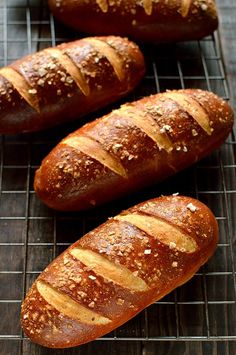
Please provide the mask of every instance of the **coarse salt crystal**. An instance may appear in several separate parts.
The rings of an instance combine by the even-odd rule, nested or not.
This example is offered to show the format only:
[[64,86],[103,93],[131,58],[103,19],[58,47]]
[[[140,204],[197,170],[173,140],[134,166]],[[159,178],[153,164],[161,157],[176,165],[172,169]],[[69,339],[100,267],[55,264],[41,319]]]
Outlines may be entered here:
[[204,11],[206,11],[208,7],[207,5],[203,3],[202,5],[201,3],[201,9]]
[[37,90],[35,89],[29,89],[28,91],[29,93],[34,95],[37,94]]
[[43,86],[44,86],[45,82],[43,79],[39,79],[37,82],[38,85]]
[[161,133],[170,132],[174,131],[173,130],[170,125],[164,125],[160,130]]
[[176,243],[172,242],[171,241],[169,245],[170,249],[174,249],[176,247]]
[[144,254],[147,255],[151,254],[151,249],[146,249],[145,251],[144,249]]
[[39,76],[42,77],[46,75],[47,74],[47,70],[43,68],[39,68],[38,71]]
[[198,208],[191,203],[190,202],[187,206],[187,207],[191,212],[195,212],[197,209]]
[[116,302],[118,305],[123,305],[124,304],[124,300],[120,298],[118,298]]
[[121,147],[122,149],[122,144],[116,143],[118,144],[114,144],[112,148],[112,149],[114,152],[115,154]]

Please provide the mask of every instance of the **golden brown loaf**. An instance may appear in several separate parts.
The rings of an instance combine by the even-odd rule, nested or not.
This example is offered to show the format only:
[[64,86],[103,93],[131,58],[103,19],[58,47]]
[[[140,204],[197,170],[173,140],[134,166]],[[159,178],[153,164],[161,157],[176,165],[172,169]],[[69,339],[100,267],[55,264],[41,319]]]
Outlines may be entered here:
[[216,5],[214,0],[115,0],[49,0],[50,7],[54,15],[65,24],[75,29],[86,33],[101,34],[114,34],[128,36],[137,40],[152,42],[168,42],[199,39],[212,33],[218,27],[218,19]]
[[189,280],[200,267],[213,253],[216,247],[218,238],[218,229],[216,220],[210,210],[203,203],[188,197],[170,196],[153,199],[140,204],[111,219],[91,232],[75,243],[49,265],[38,278],[30,290],[23,304],[21,318],[24,331],[33,341],[45,346],[59,348],[75,346],[90,341],[107,333],[124,323],[150,304],[161,298],[174,289]]
[[126,94],[136,86],[144,74],[144,59],[138,47],[127,39],[113,36],[106,37],[91,37],[64,44],[35,53],[13,63],[9,66],[0,69],[0,133],[11,134],[40,130],[81,116],[100,108],[118,99]]
[[39,197],[50,207],[61,210],[75,210],[86,209],[92,206],[100,204],[161,180],[194,163],[218,147],[227,137],[232,127],[233,121],[233,112],[227,103],[212,93],[200,90],[188,89],[187,90],[171,91],[144,98],[136,102],[124,105],[119,109],[93,122],[87,124],[61,141],[49,154],[43,161],[35,177],[35,190]]

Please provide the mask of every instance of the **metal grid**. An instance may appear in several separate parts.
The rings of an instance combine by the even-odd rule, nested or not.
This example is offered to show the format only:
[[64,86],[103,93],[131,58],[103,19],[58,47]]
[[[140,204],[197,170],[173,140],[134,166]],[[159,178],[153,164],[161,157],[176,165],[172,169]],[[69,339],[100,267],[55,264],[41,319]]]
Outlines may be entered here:
[[[85,121],[82,120],[44,132],[14,136],[1,136],[0,141],[0,274],[0,354],[105,354],[174,354],[235,354],[236,326],[236,315],[235,250],[236,190],[235,157],[235,137],[233,133],[219,150],[189,169],[162,183],[138,193],[134,196],[114,202],[95,210],[84,213],[60,213],[50,210],[39,201],[33,191],[33,176],[42,159],[58,141]],[[54,350],[44,349],[31,343],[22,333],[19,322],[20,305],[25,293],[33,281],[52,259],[82,235],[121,210],[148,198],[177,191],[181,193],[198,198],[209,206],[216,215],[220,230],[220,241],[215,255],[194,277],[191,281],[144,311],[131,321],[105,337],[76,349],[64,350]],[[128,99],[134,99],[168,89],[193,87],[211,90],[228,100],[229,94],[219,41],[217,35],[197,42],[158,46],[143,46],[143,50],[147,61],[147,73],[142,83]],[[47,9],[46,1],[34,0],[0,0],[0,66],[5,65],[12,61],[29,53],[73,38],[74,34],[55,22]],[[91,116],[95,117],[109,111],[111,107]]]

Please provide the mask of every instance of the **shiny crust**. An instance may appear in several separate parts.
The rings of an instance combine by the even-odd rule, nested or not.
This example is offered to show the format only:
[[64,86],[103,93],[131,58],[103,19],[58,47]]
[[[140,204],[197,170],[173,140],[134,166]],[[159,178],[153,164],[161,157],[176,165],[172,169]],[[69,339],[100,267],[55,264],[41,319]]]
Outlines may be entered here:
[[[170,196],[157,198],[140,204],[121,213],[120,217],[134,214],[160,220],[171,228],[165,232],[163,228],[154,235],[142,230],[142,225],[137,227],[131,223],[120,220],[119,216],[110,219],[105,223],[89,233],[71,246],[48,266],[38,278],[30,289],[22,306],[21,320],[24,331],[31,340],[47,347],[60,348],[76,346],[88,342],[109,332],[127,321],[149,305],[162,297],[191,278],[194,274],[208,259],[213,253],[216,247],[218,239],[218,228],[216,220],[210,210],[202,203],[192,198],[179,196]],[[195,249],[188,253],[184,247],[180,248],[176,239],[170,240],[174,230],[194,241]],[[143,281],[140,290],[132,288],[133,279],[128,280],[131,273],[133,277]],[[121,277],[114,277],[114,270],[119,273],[119,267],[123,273],[124,282],[117,282]],[[98,269],[92,259],[96,256],[104,261]],[[85,264],[79,260],[79,254],[80,250],[85,251],[82,260],[86,260]],[[105,272],[101,271],[106,260]],[[84,258],[91,252],[92,258]],[[109,271],[110,264],[115,266]],[[113,282],[109,275],[113,274]]]
[[218,18],[215,0],[161,0],[157,1],[153,0],[118,0],[114,1],[110,0],[49,0],[49,5],[55,17],[65,24],[75,29],[86,33],[101,34],[113,34],[127,36],[138,41],[157,42],[166,42],[181,41],[199,39],[212,33],[218,27]]
[[[133,103],[127,104],[105,116],[84,126],[67,137],[56,146],[43,161],[41,166],[36,173],[34,186],[37,194],[46,204],[52,208],[60,210],[77,210],[86,209],[121,196],[163,179],[189,166],[219,147],[227,137],[232,127],[233,121],[233,112],[228,104],[212,93],[206,91],[191,89],[171,91],[144,98]],[[85,145],[73,144],[69,142],[83,141],[77,137],[88,137],[90,142],[94,141],[94,150],[91,145],[85,152]],[[111,157],[111,162],[105,161],[106,155]],[[181,103],[177,102],[177,97],[181,97]]]
[[113,36],[85,38],[74,42],[62,44],[53,48],[49,48],[18,60],[7,67],[0,69],[0,133],[11,134],[41,130],[69,120],[78,118],[119,99],[132,90],[139,82],[144,74],[144,59],[137,45],[127,39]]

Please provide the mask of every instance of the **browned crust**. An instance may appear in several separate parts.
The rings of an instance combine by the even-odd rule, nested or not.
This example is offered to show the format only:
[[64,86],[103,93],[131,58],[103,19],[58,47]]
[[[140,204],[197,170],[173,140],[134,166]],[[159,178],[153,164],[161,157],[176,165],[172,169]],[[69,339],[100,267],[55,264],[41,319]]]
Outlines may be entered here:
[[[0,100],[1,104],[0,115],[0,134],[13,134],[41,130],[72,119],[76,119],[97,109],[105,106],[130,92],[140,81],[144,74],[144,59],[138,47],[132,42],[124,38],[112,36],[106,37],[94,37],[63,44],[53,48],[46,49],[23,58],[0,70]],[[101,50],[100,47],[107,50]]]
[[[86,125],[70,135],[55,147],[48,156],[44,159],[40,168],[36,173],[34,186],[37,194],[50,207],[61,210],[77,210],[89,208],[143,187],[159,181],[189,166],[219,147],[227,137],[232,127],[233,121],[233,111],[227,103],[212,93],[200,90],[188,89],[159,94],[144,98],[138,101],[124,106],[119,110],[115,110],[108,115]],[[87,137],[95,142],[93,147],[100,147],[110,156],[111,160],[119,163],[120,169],[115,172],[111,165],[105,163],[100,159],[94,159],[94,155],[87,150],[85,154],[83,149],[66,146],[63,142],[69,139],[76,141],[76,137]],[[189,98],[189,102],[196,102],[197,109],[201,108],[205,120],[208,119],[207,125],[210,129],[203,129],[196,118],[192,117],[189,111],[178,102],[172,99],[173,93]],[[167,145],[159,144],[162,136]],[[138,120],[132,119],[137,111]],[[120,174],[121,166],[125,174]],[[129,120],[129,114],[132,110],[132,116]],[[151,130],[157,134],[150,134]],[[143,123],[139,124],[142,117]]]
[[60,0],[49,0],[50,7],[54,15],[62,22],[69,26],[85,33],[106,34],[116,34],[131,37],[138,41],[159,42],[168,42],[199,39],[212,33],[218,27],[218,18],[215,0],[183,0],[169,1],[161,0],[157,1],[147,0],[140,1],[136,0],[119,0],[115,1],[103,0],[91,0],[87,1],[83,0]]
[[[188,280],[214,252],[218,239],[218,228],[216,220],[210,210],[200,202],[189,197],[177,196],[171,196],[154,199],[143,203],[121,213],[121,215],[140,214],[146,214],[173,226],[196,242],[196,249],[191,253],[179,250],[170,240],[166,243],[162,243],[161,239],[146,232],[128,223],[113,218],[89,233],[70,247],[47,267],[32,286],[22,306],[21,320],[24,331],[32,340],[47,347],[60,348],[75,346],[90,341],[107,333],[125,322],[149,305]],[[134,277],[140,277],[149,287],[140,291],[129,288],[127,278],[127,286],[116,284],[115,277],[112,283],[104,272],[102,277],[101,267],[96,273],[96,266],[89,266],[89,261],[84,264],[72,255],[73,250],[79,250],[92,251],[93,255],[97,254],[108,261],[108,268],[110,263],[114,263],[116,269],[120,267],[133,273]],[[81,314],[73,315],[72,310],[77,308],[76,303],[81,310]],[[65,304],[60,302],[65,298],[71,306],[67,309]],[[90,315],[93,311],[96,316],[93,325]],[[44,287],[44,292],[40,291],[37,287],[37,282]],[[99,314],[103,317],[99,322]],[[50,291],[47,296],[47,286]],[[89,313],[82,312],[87,309]]]

